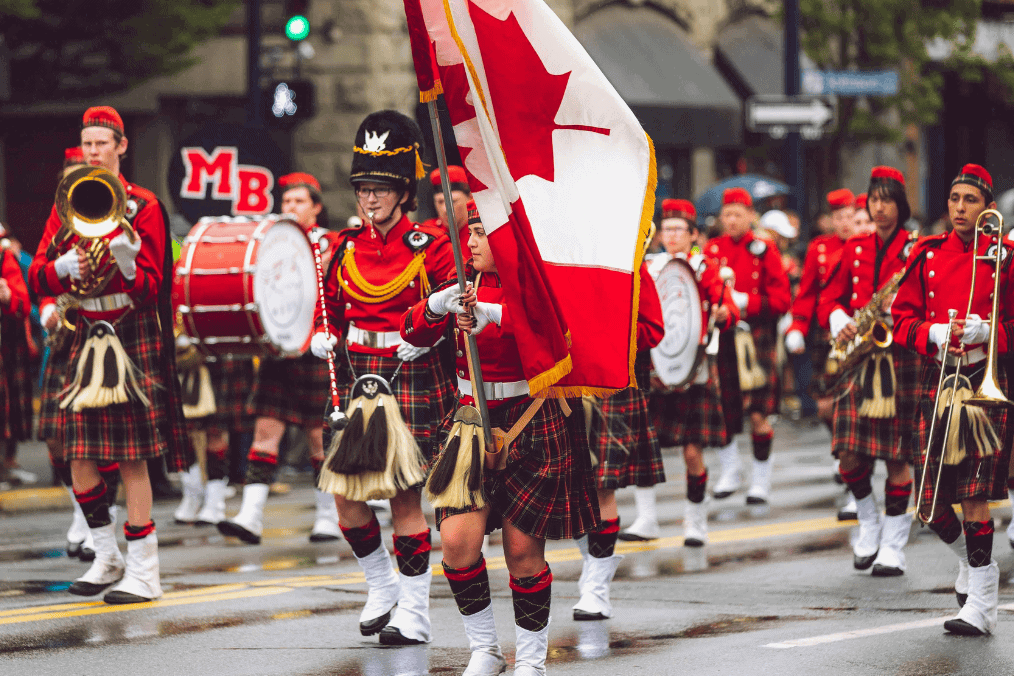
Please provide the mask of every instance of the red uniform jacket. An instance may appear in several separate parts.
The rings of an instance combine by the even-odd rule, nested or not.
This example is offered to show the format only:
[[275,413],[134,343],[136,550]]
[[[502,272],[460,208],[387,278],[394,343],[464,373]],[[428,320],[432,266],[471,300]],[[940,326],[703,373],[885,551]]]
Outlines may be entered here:
[[[502,305],[502,318],[499,326],[491,322],[476,338],[482,376],[485,382],[514,382],[526,380],[516,342],[514,338],[509,308],[504,302],[504,295],[499,277],[494,273],[482,273],[476,292],[478,301]],[[448,324],[455,321],[455,314],[436,316],[429,312],[426,298],[420,300],[401,317],[401,334],[406,341],[417,346],[433,346],[446,332]],[[455,329],[456,347],[456,376],[467,381],[470,376],[465,349],[465,336]],[[492,409],[503,401],[488,401]],[[462,403],[471,403],[470,397],[462,397]],[[455,278],[444,285],[457,283]]]
[[[404,217],[383,237],[368,225],[343,231],[324,280],[324,291],[331,333],[340,337],[348,325],[375,332],[396,332],[400,329],[402,315],[427,295],[423,285],[423,273],[432,289],[456,275],[449,241],[445,234],[435,235]],[[377,287],[392,284],[419,256],[423,256],[423,271],[385,293],[376,295],[364,289],[354,281],[346,259],[347,254],[364,282]],[[353,344],[349,347],[354,351],[392,356],[397,348],[371,348]],[[320,329],[322,323],[319,304],[315,311],[315,325]],[[377,302],[365,302],[363,298],[374,300],[385,295],[392,297]],[[351,290],[351,294],[343,285],[341,279]]]
[[[965,318],[968,305],[972,272],[972,243],[964,243],[954,231],[950,233],[929,237],[919,241],[912,250],[911,262],[892,306],[892,315],[894,319],[894,339],[904,346],[926,356],[935,356],[938,347],[929,341],[929,330],[934,323],[948,323],[948,309],[958,310],[957,319]],[[1000,299],[998,310],[1002,322],[998,328],[998,353],[1013,351],[1014,327],[1011,323],[1014,300],[1011,295],[1012,246],[1006,244],[1001,266]],[[984,320],[991,320],[995,267],[992,261],[978,261],[975,294],[972,303],[972,313],[977,314]],[[978,255],[995,254],[996,238],[980,238]],[[951,341],[955,346],[960,342],[955,339]]]
[[[463,261],[467,262],[471,257],[468,241],[470,234],[468,223],[456,223],[459,231],[459,242],[460,242]],[[447,234],[448,229],[446,224],[436,218],[429,218],[421,224],[421,228],[434,234]]]
[[717,259],[720,265],[730,267],[735,273],[734,290],[749,294],[749,299],[744,317],[745,321],[764,320],[774,321],[789,310],[791,300],[789,282],[783,267],[781,256],[775,245],[768,240],[758,237],[752,232],[748,232],[737,241],[725,234],[708,242],[706,251],[709,257]]
[[793,321],[788,331],[799,330],[805,337],[816,314],[820,293],[829,281],[831,274],[841,255],[845,242],[835,234],[817,236],[810,242],[805,256],[801,278],[792,307]]
[[30,299],[27,287],[16,256],[12,253],[4,249],[0,249],[0,275],[7,283],[11,292],[11,298],[9,302],[0,304],[0,316],[12,316],[17,319],[24,319],[30,312]]
[[637,325],[637,352],[655,347],[659,344],[664,336],[664,323],[658,294],[653,280],[648,271],[647,263],[641,263],[640,276],[639,307]]
[[[142,245],[135,262],[137,270],[135,280],[126,280],[117,268],[113,277],[101,294],[128,293],[137,307],[156,303],[159,288],[162,281],[166,241],[166,227],[160,206],[154,194],[145,189],[130,183],[121,175],[120,179],[126,189],[128,201],[136,204],[137,214],[131,221],[132,226],[141,239]],[[61,226],[54,204],[29,272],[29,285],[39,296],[54,296],[70,291],[69,278],[58,279],[55,270],[55,259],[70,249],[79,239],[73,234],[68,242],[51,257],[48,252],[49,244]],[[123,314],[127,308],[110,312],[96,313],[81,311],[84,315],[92,318],[111,319]],[[116,231],[106,238],[111,239],[120,233]]]

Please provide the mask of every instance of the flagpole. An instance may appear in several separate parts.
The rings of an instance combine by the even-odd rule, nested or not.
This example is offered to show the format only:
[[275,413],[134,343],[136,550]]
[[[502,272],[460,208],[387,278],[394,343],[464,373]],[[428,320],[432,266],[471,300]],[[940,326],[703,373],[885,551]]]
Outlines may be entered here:
[[[427,102],[438,165],[441,177],[441,185],[445,203],[449,235],[454,257],[459,289],[463,295],[466,288],[466,282],[463,255],[454,214],[454,208],[449,180],[446,156],[436,99]],[[490,448],[493,443],[491,427],[477,347],[476,337],[465,331],[466,348],[471,355],[470,364],[474,385],[473,397],[481,417],[485,443]]]

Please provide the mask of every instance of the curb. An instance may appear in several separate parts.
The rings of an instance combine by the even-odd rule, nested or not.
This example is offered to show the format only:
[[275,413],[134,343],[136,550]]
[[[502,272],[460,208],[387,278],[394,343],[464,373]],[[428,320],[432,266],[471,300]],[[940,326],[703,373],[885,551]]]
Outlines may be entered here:
[[0,514],[22,513],[31,511],[44,510],[72,509],[71,498],[65,488],[59,487],[49,487],[47,488],[24,488],[0,492]]

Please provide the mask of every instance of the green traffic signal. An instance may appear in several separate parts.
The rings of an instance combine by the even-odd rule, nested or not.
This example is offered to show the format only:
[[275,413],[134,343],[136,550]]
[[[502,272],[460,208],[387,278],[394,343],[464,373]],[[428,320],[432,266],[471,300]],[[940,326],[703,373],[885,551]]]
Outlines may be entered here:
[[287,22],[285,28],[285,33],[287,38],[293,41],[301,41],[308,37],[310,30],[310,24],[308,18],[302,15],[297,14],[290,17]]

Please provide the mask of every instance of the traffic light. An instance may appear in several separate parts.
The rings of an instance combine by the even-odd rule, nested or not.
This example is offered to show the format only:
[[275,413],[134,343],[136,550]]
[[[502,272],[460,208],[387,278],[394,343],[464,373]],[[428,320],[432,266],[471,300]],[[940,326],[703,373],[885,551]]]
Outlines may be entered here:
[[315,91],[313,83],[309,80],[295,79],[273,81],[264,93],[265,117],[269,126],[284,129],[290,128],[299,122],[312,118],[315,114]]
[[286,0],[284,9],[285,25],[285,34],[288,39],[297,43],[307,38],[310,32],[310,23],[308,17],[308,10],[309,0]]

